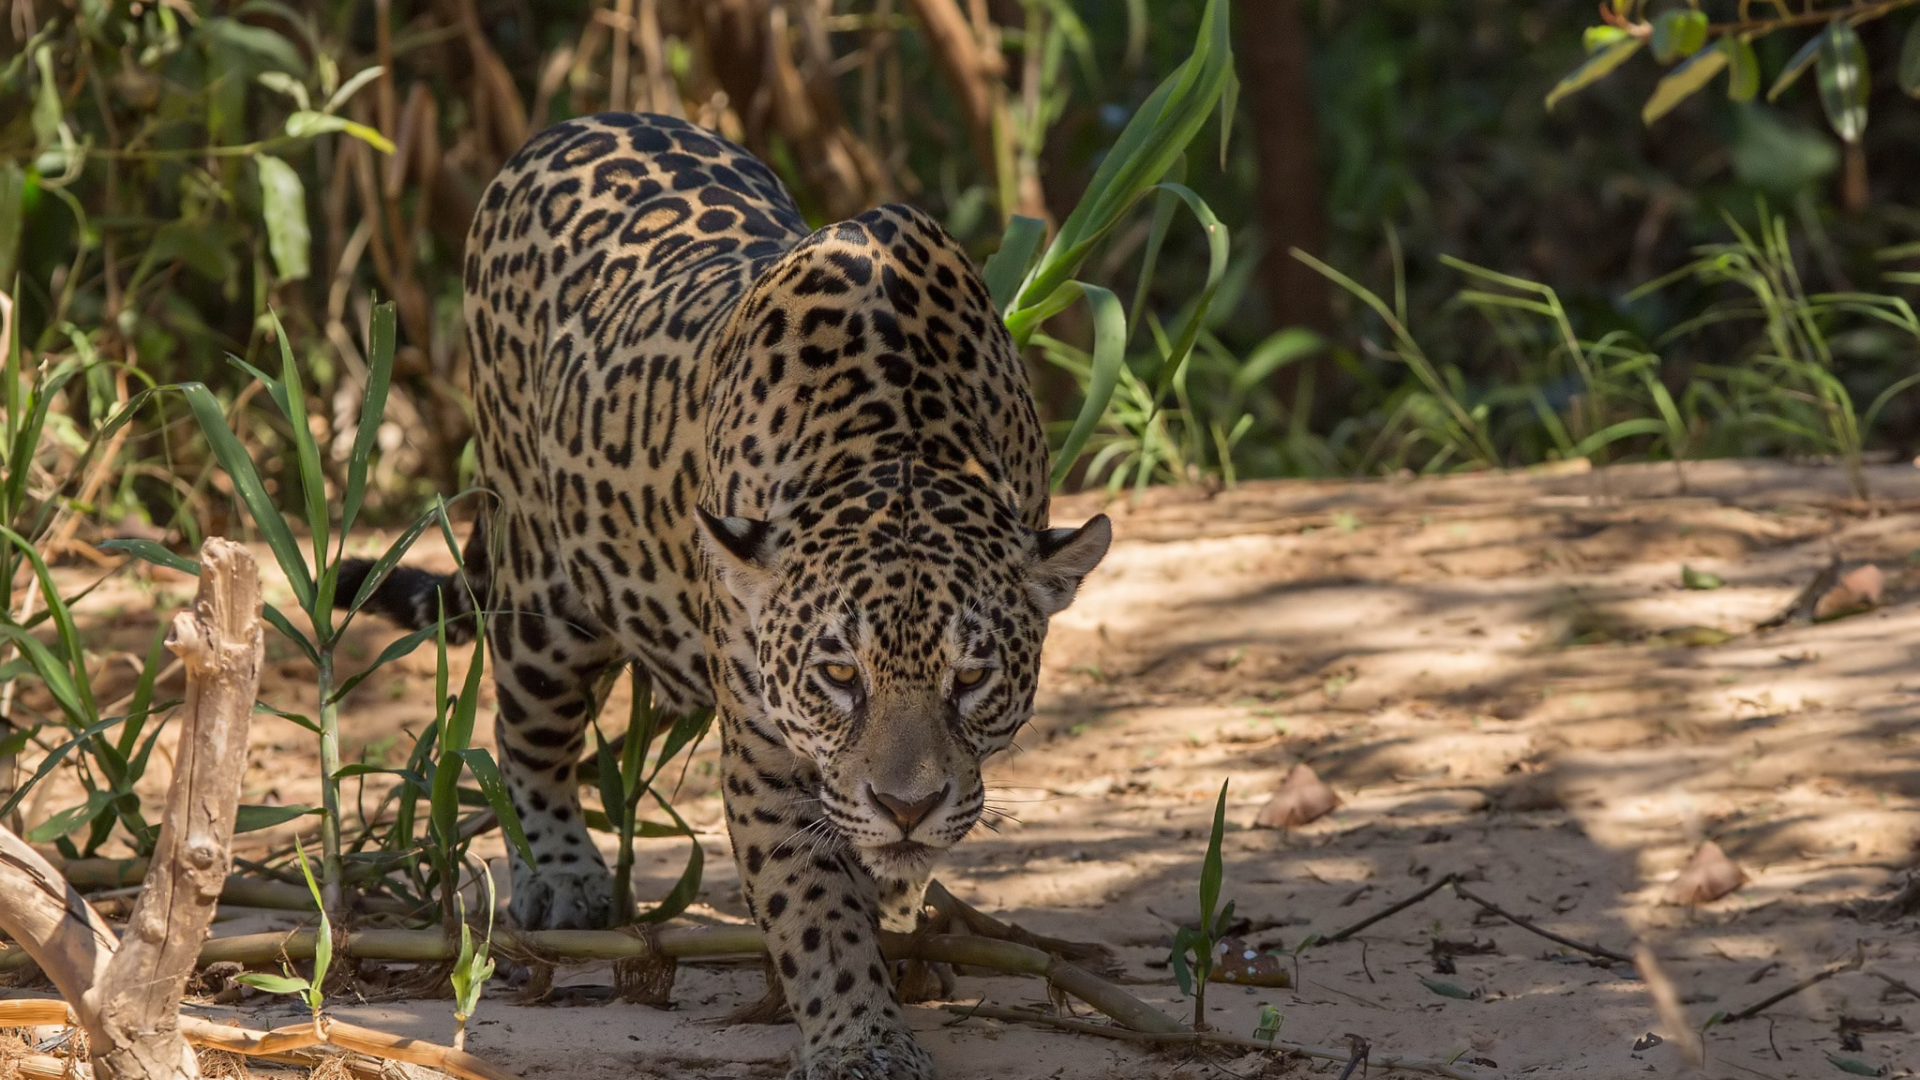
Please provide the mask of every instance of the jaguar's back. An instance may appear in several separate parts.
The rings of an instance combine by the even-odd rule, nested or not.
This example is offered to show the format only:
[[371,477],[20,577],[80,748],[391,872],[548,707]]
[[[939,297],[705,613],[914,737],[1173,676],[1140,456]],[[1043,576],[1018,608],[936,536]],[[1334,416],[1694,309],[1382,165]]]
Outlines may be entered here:
[[[693,578],[697,544],[691,504],[702,478],[703,406],[715,343],[747,287],[808,232],[790,197],[768,169],[744,150],[694,125],[669,117],[611,113],[547,127],[517,153],[488,188],[471,228],[466,259],[465,311],[472,357],[482,480],[500,499],[496,581],[522,609],[567,616],[628,637],[669,702],[683,708],[709,704],[693,605],[674,594]],[[560,610],[562,599],[577,599],[586,611]]]

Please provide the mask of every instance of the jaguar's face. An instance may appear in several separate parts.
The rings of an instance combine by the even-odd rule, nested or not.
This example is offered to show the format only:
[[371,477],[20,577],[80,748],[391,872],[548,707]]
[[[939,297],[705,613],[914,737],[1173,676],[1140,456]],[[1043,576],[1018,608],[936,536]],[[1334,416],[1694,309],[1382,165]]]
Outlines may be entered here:
[[[707,525],[728,586],[741,601],[755,627],[760,693],[766,719],[820,771],[822,813],[877,875],[910,876],[970,831],[983,811],[981,764],[1006,746],[1031,715],[1047,618],[1069,604],[1080,580],[1104,556],[1112,532],[1104,515],[1077,529],[1036,532],[1025,527],[976,477],[916,476],[910,488],[865,474],[802,504],[776,537],[773,524],[711,518]],[[730,542],[747,538],[744,556]]]

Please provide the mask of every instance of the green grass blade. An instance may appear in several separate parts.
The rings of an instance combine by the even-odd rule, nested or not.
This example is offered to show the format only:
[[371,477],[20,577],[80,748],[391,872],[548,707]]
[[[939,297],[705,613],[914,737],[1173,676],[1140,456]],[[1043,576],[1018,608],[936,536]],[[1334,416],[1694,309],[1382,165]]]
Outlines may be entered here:
[[696,709],[677,718],[664,739],[649,781],[670,761],[678,755],[683,748],[696,743],[705,736],[710,729],[714,716],[713,709]]
[[374,448],[390,389],[396,345],[396,311],[394,302],[384,302],[373,306],[370,325],[369,381],[362,399],[360,416],[351,457],[348,463],[346,486],[342,501],[341,532],[343,541],[356,520],[363,503],[370,457]]
[[1626,62],[1643,46],[1644,40],[1637,38],[1627,38],[1606,47],[1588,57],[1580,66],[1554,86],[1545,99],[1545,107],[1549,112],[1564,98],[1597,82]]
[[996,312],[1004,314],[1015,295],[1032,262],[1041,242],[1045,239],[1045,221],[1016,214],[1008,223],[998,250],[988,258],[983,268],[983,276]]
[[1196,193],[1179,183],[1167,182],[1156,186],[1157,191],[1170,193],[1183,202],[1202,227],[1209,246],[1209,270],[1201,291],[1182,320],[1163,362],[1161,378],[1156,388],[1156,399],[1165,392],[1175,374],[1184,366],[1221,283],[1225,280],[1230,260],[1230,240],[1228,231],[1203,199]]
[[329,703],[340,703],[359,685],[386,665],[411,654],[428,641],[434,639],[440,628],[437,624],[410,633],[389,643],[368,668],[342,681],[329,699]]
[[1051,479],[1052,486],[1058,488],[1072,468],[1085,444],[1106,412],[1124,365],[1124,346],[1126,338],[1125,314],[1119,300],[1110,290],[1076,281],[1092,312],[1094,324],[1093,375],[1088,387],[1086,399],[1056,459]]
[[265,488],[246,449],[234,435],[217,400],[203,383],[177,384],[207,439],[216,459],[227,473],[254,522],[274,554],[302,608],[311,611],[315,600],[315,585],[308,566],[291,531]]
[[[1172,191],[1164,187],[1156,191],[1149,230],[1142,253],[1135,291],[1128,318],[1129,333],[1142,323],[1147,299],[1149,295],[1158,259],[1178,205],[1177,198]],[[1182,155],[1169,170],[1177,180],[1184,179],[1185,159]]]
[[298,646],[309,660],[318,667],[320,659],[316,646],[304,633],[297,629],[278,607],[270,603],[263,603],[262,617],[289,640]]
[[1037,324],[1017,317],[1021,311],[1047,299],[1073,277],[1092,246],[1112,230],[1129,208],[1171,169],[1219,103],[1234,72],[1227,5],[1220,0],[1207,0],[1191,54],[1141,105],[1103,159],[1082,197],[1021,287],[1007,314],[1009,328],[1022,346]]
[[1214,917],[1224,876],[1223,862],[1221,853],[1229,781],[1223,783],[1217,802],[1207,850],[1203,863],[1199,886],[1199,894],[1202,934],[1210,939],[1215,934]]
[[309,814],[318,812],[315,808],[298,805],[272,806],[260,805],[239,805],[233,831],[237,834],[251,832],[273,827]]
[[[328,567],[329,531],[330,517],[319,449],[308,422],[304,386],[284,327],[277,314],[269,309],[281,360],[281,402],[291,429],[290,436],[294,445],[315,567]],[[327,613],[331,607],[331,588],[322,587],[315,599],[316,628],[321,621],[330,621]]]
[[695,832],[669,802],[657,792],[651,792],[658,804],[690,842],[688,861],[681,876],[669,892],[655,908],[639,916],[637,922],[660,922],[678,916],[696,899],[704,871],[704,850]]
[[470,747],[459,752],[458,756],[465,764],[474,777],[489,806],[494,812],[509,841],[527,865],[533,865],[534,857],[498,768],[490,754],[483,748]]
[[627,807],[626,787],[621,774],[621,762],[596,722],[593,726],[596,739],[597,784],[603,807],[609,816],[620,812]]
[[156,541],[141,539],[121,538],[106,541],[97,545],[99,550],[124,553],[147,562],[198,577],[200,567],[197,561],[174,552]]
[[0,525],[0,536],[17,548],[32,566],[47,610],[54,623],[66,666],[70,668],[73,687],[81,713],[87,723],[98,717],[91,689],[91,680],[85,668],[84,648],[67,604],[61,596],[46,563],[32,544],[12,529]]

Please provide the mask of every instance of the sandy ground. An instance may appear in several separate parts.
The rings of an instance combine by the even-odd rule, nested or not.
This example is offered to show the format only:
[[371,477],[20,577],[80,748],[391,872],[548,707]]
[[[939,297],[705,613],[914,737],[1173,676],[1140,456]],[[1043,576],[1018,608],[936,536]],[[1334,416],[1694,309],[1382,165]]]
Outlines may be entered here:
[[[1879,919],[1874,906],[1904,883],[1920,840],[1920,469],[1875,468],[1873,513],[1848,501],[1838,470],[1771,463],[1711,463],[1689,467],[1683,492],[1671,468],[1378,483],[1253,483],[1216,495],[1168,488],[1110,508],[1120,541],[1051,634],[1040,708],[1018,751],[992,766],[993,801],[1014,819],[958,847],[940,878],[961,898],[1029,930],[1109,945],[1140,997],[1190,1016],[1164,965],[1173,928],[1195,918],[1195,889],[1214,797],[1230,781],[1225,888],[1256,947],[1283,951],[1353,923],[1451,872],[1487,899],[1560,935],[1651,959],[1641,969],[1586,957],[1486,913],[1446,890],[1339,943],[1305,950],[1294,989],[1211,988],[1209,1022],[1250,1035],[1265,1003],[1285,1013],[1281,1037],[1327,1047],[1364,1035],[1377,1052],[1447,1059],[1480,1076],[1695,1076],[1723,1077],[1844,1077],[1849,1062],[1903,1076],[1920,1069],[1920,1002],[1873,974],[1920,985],[1915,916]],[[765,990],[757,965],[685,965],[669,1011],[597,1001],[572,1007],[511,1006],[501,986],[482,1007],[468,1047],[525,1077],[780,1077],[796,1037],[791,1026],[720,1023]],[[952,1015],[930,1004],[909,1011],[946,1080],[1338,1075],[1338,1065],[1171,1051]],[[431,656],[418,655],[367,681],[347,703],[349,755],[397,763],[431,712]],[[1888,577],[1887,604],[1853,619],[1759,630],[1834,558],[1877,563]],[[703,832],[709,870],[695,917],[728,922],[744,917],[706,748],[688,776],[681,805]],[[137,654],[191,584],[162,577],[117,582],[88,601],[94,632]],[[312,737],[266,716],[255,727],[247,802],[312,802]],[[1252,829],[1258,809],[1294,763],[1308,762],[1345,800],[1335,813],[1294,831]],[[1696,909],[1662,904],[1661,895],[1702,838],[1717,841],[1751,879],[1731,895]],[[342,1003],[343,1017],[439,1041],[451,1035],[448,1001]],[[955,1001],[1013,1006],[1045,1003],[1046,989],[1030,979],[961,977]],[[1741,1022],[1701,1027],[1856,954],[1864,963]],[[641,897],[663,893],[683,859],[674,842],[646,842],[636,872]],[[278,648],[268,695],[298,708],[305,664]],[[356,628],[347,655],[363,665],[395,635],[370,624]],[[1681,589],[1682,563],[1726,579],[1716,591]],[[1061,501],[1055,519],[1075,522],[1100,506],[1085,495]],[[256,1004],[229,1014],[264,1023],[295,1015]],[[582,968],[568,982],[608,985],[609,970]],[[256,912],[220,932],[273,924]],[[1449,998],[1426,984],[1443,981],[1474,996]]]

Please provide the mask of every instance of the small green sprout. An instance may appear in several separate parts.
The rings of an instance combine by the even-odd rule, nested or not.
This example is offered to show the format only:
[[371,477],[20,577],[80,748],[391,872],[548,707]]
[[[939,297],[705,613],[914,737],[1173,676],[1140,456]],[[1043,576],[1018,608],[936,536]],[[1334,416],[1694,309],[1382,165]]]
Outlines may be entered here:
[[1203,863],[1199,885],[1200,922],[1198,928],[1182,927],[1176,933],[1169,960],[1182,994],[1193,994],[1195,999],[1193,1028],[1206,1031],[1205,1008],[1205,990],[1215,957],[1215,941],[1233,918],[1234,903],[1229,901],[1223,909],[1216,910],[1223,878],[1221,850],[1228,785],[1227,781],[1222,787],[1216,806],[1208,848]]
[[1284,1021],[1284,1014],[1269,1004],[1262,1003],[1259,1024],[1252,1037],[1270,1043],[1274,1042]]
[[322,1029],[323,988],[331,960],[332,946],[332,928],[322,900],[322,891],[312,872],[304,850],[304,844],[296,840],[296,853],[306,883],[319,911],[319,923],[316,939],[311,980],[294,976],[290,966],[283,965],[284,976],[261,973],[248,973],[237,976],[236,981],[272,994],[298,994],[308,1003],[316,1030]]
[[487,932],[476,948],[467,919],[463,897],[458,898],[461,941],[460,953],[450,976],[455,998],[456,1029],[452,1043],[454,1049],[463,1051],[467,1022],[476,1010],[485,985],[494,973],[495,964],[490,954],[496,896],[491,873],[481,873],[487,896]]

